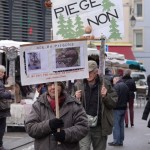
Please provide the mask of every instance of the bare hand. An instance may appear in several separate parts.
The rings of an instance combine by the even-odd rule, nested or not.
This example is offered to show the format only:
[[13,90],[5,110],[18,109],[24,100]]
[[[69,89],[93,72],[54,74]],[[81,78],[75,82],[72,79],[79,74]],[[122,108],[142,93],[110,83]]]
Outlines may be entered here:
[[107,90],[105,86],[103,84],[101,91],[102,98],[103,97],[105,97],[107,93]]
[[81,96],[82,95],[81,90],[79,90],[75,92],[75,97],[80,100]]

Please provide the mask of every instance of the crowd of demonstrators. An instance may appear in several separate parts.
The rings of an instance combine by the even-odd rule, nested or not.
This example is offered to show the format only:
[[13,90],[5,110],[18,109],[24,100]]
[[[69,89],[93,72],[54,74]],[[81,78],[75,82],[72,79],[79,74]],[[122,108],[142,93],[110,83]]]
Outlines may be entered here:
[[111,83],[107,80],[103,79],[102,77],[98,75],[98,67],[96,62],[92,60],[91,59],[88,63],[89,74],[89,78],[81,80],[80,81],[75,83],[75,95],[77,99],[81,101],[88,117],[88,121],[90,129],[89,129],[88,133],[80,142],[80,150],[89,150],[92,143],[93,150],[105,150],[106,148],[108,135],[112,133],[113,123],[113,109],[116,105],[117,99],[118,99],[117,94],[113,88],[112,89]]
[[148,75],[147,78],[148,91],[147,96],[147,100],[149,100],[150,98],[150,75]]
[[[57,87],[59,105],[60,111],[60,119],[56,118],[55,94],[55,87],[54,83],[48,83],[47,86],[47,92],[46,92],[39,96],[39,97],[32,106],[31,112],[25,120],[25,125],[26,131],[31,137],[35,138],[34,146],[36,150],[53,150],[57,149],[62,150],[79,150],[79,141],[87,134],[88,130],[88,122],[86,114],[84,109],[79,101],[67,94],[65,90],[64,85],[62,82],[57,82],[58,88]],[[60,128],[60,132],[56,131]],[[59,145],[58,142],[62,142]]]
[[[7,100],[9,101],[10,99],[14,99],[14,91],[7,91],[5,88],[3,80],[4,75],[6,70],[5,66],[1,65],[0,66],[0,103],[1,103],[4,99],[5,101]],[[2,109],[6,106],[2,106],[4,107],[2,108],[1,109],[2,105],[0,104],[1,106],[0,109],[0,150],[5,150],[5,148],[3,146],[3,137],[5,132],[6,124],[6,118],[10,116],[10,108],[6,107],[7,108],[5,109]],[[4,102],[3,104],[7,105],[7,103],[5,104]]]
[[[128,115],[129,113],[130,119],[130,124],[132,128],[134,125],[134,100],[135,96],[134,92],[136,92],[136,86],[135,82],[130,75],[131,75],[131,71],[132,70],[128,69],[124,71],[124,76],[122,78],[125,83],[128,87],[130,92],[129,93],[128,107],[126,111],[125,118],[125,123],[126,125],[124,126],[128,127],[129,122]],[[128,110],[129,108],[129,112]]]
[[125,137],[124,136],[124,124],[125,114],[127,106],[127,102],[129,99],[129,90],[128,86],[124,83],[120,76],[117,75],[113,77],[113,80],[114,88],[116,91],[118,95],[118,101],[113,113],[114,115],[114,119],[113,136],[113,142],[107,143],[111,146],[123,146],[123,142]]

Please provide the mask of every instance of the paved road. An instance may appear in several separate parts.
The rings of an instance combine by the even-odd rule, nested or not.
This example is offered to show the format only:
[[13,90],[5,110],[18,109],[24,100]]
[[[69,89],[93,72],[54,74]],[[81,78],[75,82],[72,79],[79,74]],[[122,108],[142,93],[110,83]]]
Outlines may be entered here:
[[[144,106],[140,107],[135,106],[135,125],[133,128],[129,127],[130,128],[125,128],[125,137],[124,146],[122,147],[115,147],[107,146],[107,150],[115,150],[119,149],[120,150],[150,150],[150,144],[148,144],[148,140],[150,139],[150,129],[148,128],[147,127],[147,121],[141,120],[141,117],[143,112]],[[33,144],[33,139],[28,136],[24,131],[20,132],[9,132],[5,134],[4,139],[4,144],[6,148],[17,150],[32,150],[34,149]],[[108,143],[112,141],[112,135],[110,135],[108,139]],[[21,147],[17,147],[20,145],[22,145]],[[29,144],[25,145],[23,145],[27,143]]]

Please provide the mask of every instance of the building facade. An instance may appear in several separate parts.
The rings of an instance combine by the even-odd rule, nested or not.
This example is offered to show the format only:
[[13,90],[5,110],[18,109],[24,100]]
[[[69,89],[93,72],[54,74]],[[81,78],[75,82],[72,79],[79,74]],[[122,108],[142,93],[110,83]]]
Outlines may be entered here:
[[150,65],[149,61],[150,57],[150,44],[149,40],[150,32],[150,26],[149,11],[150,1],[148,0],[134,0],[133,2],[134,10],[134,14],[136,18],[136,24],[134,28],[133,29],[133,51],[135,56],[138,61],[143,62],[144,65],[146,69],[146,73],[147,75],[150,74]]

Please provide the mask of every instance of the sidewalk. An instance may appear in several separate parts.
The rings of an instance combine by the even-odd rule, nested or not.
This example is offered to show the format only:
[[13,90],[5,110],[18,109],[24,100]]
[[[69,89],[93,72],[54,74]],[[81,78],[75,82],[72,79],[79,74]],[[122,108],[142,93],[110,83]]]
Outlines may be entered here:
[[[134,127],[131,128],[130,126],[127,128],[125,128],[125,135],[124,146],[122,147],[115,147],[107,145],[107,150],[117,150],[115,149],[124,150],[150,150],[150,144],[148,144],[148,142],[150,138],[150,128],[147,128],[147,121],[140,119],[142,118],[142,114],[145,107],[144,105],[141,105],[141,108],[138,104],[138,108],[137,105],[135,105],[135,120]],[[113,137],[111,134],[108,139],[108,142],[112,142],[113,141]]]
[[[150,150],[150,144],[148,144],[148,140],[150,139],[150,128],[147,128],[147,121],[142,120],[142,114],[145,106],[142,104],[140,108],[140,105],[135,105],[135,125],[132,129],[130,126],[127,128],[125,128],[125,135],[124,146],[122,147],[118,147],[108,146],[107,144],[107,149],[105,150],[117,150],[115,149],[124,150]],[[33,150],[33,139],[28,136],[25,132],[16,132],[16,129],[15,132],[11,132],[5,133],[4,140],[4,146],[7,148],[15,150]],[[111,134],[108,138],[108,142],[112,142],[113,138],[113,137]],[[22,147],[19,147],[19,145],[22,145]],[[25,144],[28,143],[27,145]],[[17,148],[14,147],[17,147]]]

